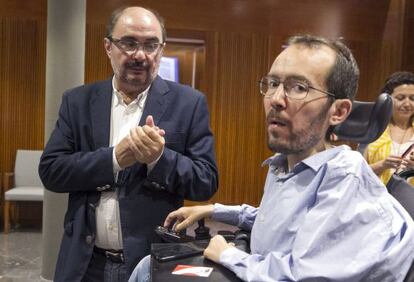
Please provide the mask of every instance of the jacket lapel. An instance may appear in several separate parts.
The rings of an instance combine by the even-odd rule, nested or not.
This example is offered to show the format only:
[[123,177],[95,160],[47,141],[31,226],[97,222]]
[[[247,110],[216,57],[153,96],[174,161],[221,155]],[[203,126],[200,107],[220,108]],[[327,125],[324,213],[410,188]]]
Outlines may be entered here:
[[157,126],[170,101],[172,95],[167,95],[169,92],[169,88],[166,82],[158,76],[157,77],[152,84],[150,88],[142,116],[140,120],[139,125],[141,126],[145,125],[145,120],[148,115],[152,115],[155,123]]
[[[149,90],[148,96],[145,104],[143,113],[139,123],[140,127],[141,126],[145,125],[145,120],[148,115],[152,115],[156,126],[158,123],[166,109],[169,103],[170,95],[166,95],[169,91],[168,84],[158,76],[157,77],[152,84]],[[139,171],[143,168],[147,169],[145,164],[137,163],[135,165],[124,170],[122,175],[122,179],[125,180],[132,176],[138,173],[142,173],[146,174],[146,169],[145,172]],[[120,197],[121,199],[124,195],[125,190],[120,192]]]
[[110,130],[111,107],[112,99],[112,79],[101,82],[103,83],[96,86],[96,90],[93,95],[90,101],[93,141],[94,139],[95,150],[101,147],[105,147],[109,146]]

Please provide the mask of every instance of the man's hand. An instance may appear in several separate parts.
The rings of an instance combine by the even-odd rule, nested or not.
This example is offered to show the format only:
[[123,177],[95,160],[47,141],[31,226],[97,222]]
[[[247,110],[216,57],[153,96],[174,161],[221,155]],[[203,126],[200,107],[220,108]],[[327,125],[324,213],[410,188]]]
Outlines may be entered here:
[[164,130],[160,129],[154,125],[153,117],[149,115],[146,120],[146,124],[142,127],[139,126],[131,129],[128,140],[129,146],[133,153],[137,161],[142,163],[149,164],[157,160],[161,155],[163,151],[165,144],[165,140],[163,136],[165,135]]
[[208,246],[204,251],[204,257],[209,259],[217,263],[219,263],[220,256],[223,251],[229,248],[235,247],[233,243],[227,243],[227,242],[224,237],[220,235],[217,235],[212,238],[211,239]]
[[183,207],[170,213],[166,218],[164,222],[164,227],[169,228],[174,223],[173,230],[177,232],[186,228],[202,218],[209,217],[212,215],[214,209],[214,205],[206,205],[202,206]]
[[117,161],[121,168],[124,168],[132,165],[136,162],[139,162],[147,164],[152,163],[160,157],[163,151],[165,144],[165,131],[155,126],[152,116],[149,115],[146,120],[146,124],[142,127],[138,126],[130,130],[130,134],[122,139],[115,147],[115,154]]
[[115,152],[115,156],[118,163],[121,168],[123,169],[132,165],[136,162],[136,160],[133,152],[130,148],[128,140],[128,136],[124,138],[114,147]]

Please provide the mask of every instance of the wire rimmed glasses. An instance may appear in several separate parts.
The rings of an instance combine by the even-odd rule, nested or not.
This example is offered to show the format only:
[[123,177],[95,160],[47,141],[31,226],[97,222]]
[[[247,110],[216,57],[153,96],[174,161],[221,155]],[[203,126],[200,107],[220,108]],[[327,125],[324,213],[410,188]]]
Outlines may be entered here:
[[292,78],[289,78],[283,81],[277,78],[265,76],[259,82],[259,86],[260,94],[267,98],[271,97],[275,94],[278,87],[282,84],[284,93],[288,98],[296,100],[302,100],[306,98],[308,94],[310,89],[326,94],[331,97],[335,98],[335,95],[329,92],[310,86],[307,82]]
[[135,54],[138,50],[142,50],[145,54],[150,55],[156,52],[162,47],[165,45],[165,42],[159,43],[161,42],[149,42],[141,43],[131,39],[125,38],[118,39],[110,37],[107,37],[117,48],[126,53],[129,55],[131,55]]

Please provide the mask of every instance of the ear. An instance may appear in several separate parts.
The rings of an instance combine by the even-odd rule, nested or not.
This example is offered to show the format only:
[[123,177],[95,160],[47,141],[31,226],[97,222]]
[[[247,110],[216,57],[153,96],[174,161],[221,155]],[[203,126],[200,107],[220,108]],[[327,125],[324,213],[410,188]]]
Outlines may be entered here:
[[352,109],[352,101],[349,99],[338,99],[334,101],[334,102],[331,106],[330,111],[329,124],[332,125],[336,125],[342,123],[349,115]]
[[104,38],[104,48],[108,57],[111,58],[111,52],[112,48],[111,50],[112,45],[109,39],[108,38]]

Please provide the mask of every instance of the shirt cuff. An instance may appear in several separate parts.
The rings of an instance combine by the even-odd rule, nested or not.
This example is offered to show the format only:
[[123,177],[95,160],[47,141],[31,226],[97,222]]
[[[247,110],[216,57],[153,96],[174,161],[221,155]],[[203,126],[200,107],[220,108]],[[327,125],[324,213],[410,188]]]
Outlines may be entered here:
[[229,248],[223,251],[220,255],[219,261],[220,263],[228,268],[232,269],[232,267],[235,263],[239,262],[248,256],[249,256],[249,254],[235,247],[231,248]]
[[113,172],[115,176],[120,170],[121,172],[122,168],[120,167],[118,162],[117,161],[115,153],[115,147],[113,147],[112,161],[113,163]]

